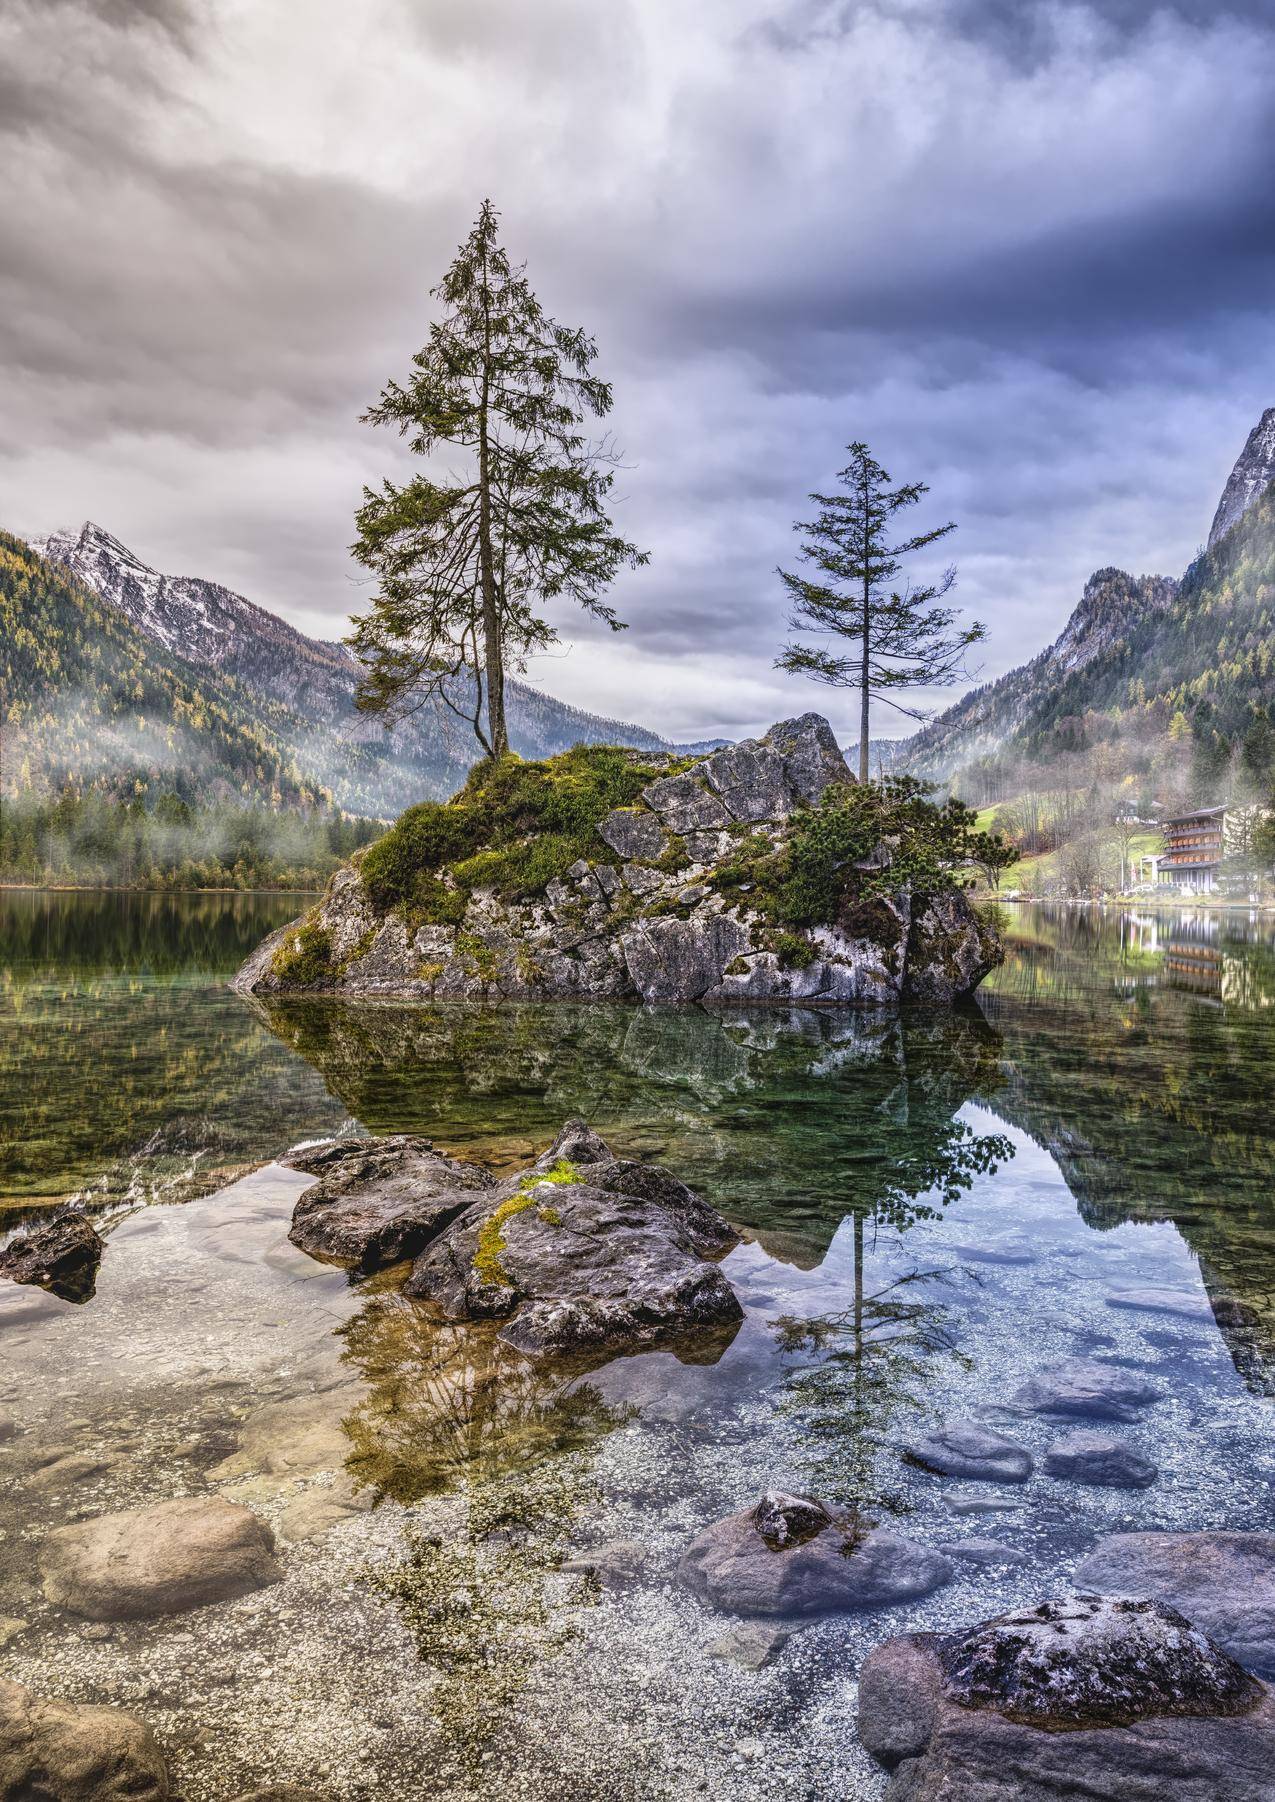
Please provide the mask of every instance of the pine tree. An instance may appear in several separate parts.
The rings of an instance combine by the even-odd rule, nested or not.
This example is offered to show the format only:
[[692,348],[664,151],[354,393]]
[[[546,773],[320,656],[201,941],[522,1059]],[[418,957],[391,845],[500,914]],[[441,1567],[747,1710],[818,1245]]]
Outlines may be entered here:
[[850,462],[837,476],[844,494],[808,496],[820,510],[815,520],[793,526],[806,539],[798,556],[820,572],[816,581],[779,569],[791,602],[790,632],[833,636],[855,647],[843,654],[797,642],[788,643],[775,666],[835,687],[858,688],[861,700],[859,776],[867,783],[870,705],[875,696],[915,719],[924,715],[891,698],[892,691],[917,686],[948,686],[964,673],[965,649],[986,636],[983,625],[956,626],[956,612],[938,604],[954,584],[952,568],[933,585],[893,587],[905,560],[955,530],[953,522],[893,543],[887,535],[893,514],[918,502],[929,489],[921,482],[891,489],[889,475],[872,457],[865,442],[849,445]]
[[592,372],[597,344],[581,330],[561,326],[546,316],[527,282],[524,266],[513,266],[499,241],[497,215],[489,200],[433,296],[443,310],[405,383],[391,381],[363,418],[370,424],[393,426],[428,467],[405,483],[364,490],[353,555],[378,578],[378,593],[349,640],[366,667],[358,705],[395,719],[436,698],[468,720],[488,757],[506,754],[505,673],[556,641],[557,633],[537,609],[564,596],[618,631],[624,626],[602,596],[621,566],[643,565],[648,555],[615,533],[605,508],[617,458],[608,443],[592,446],[580,430],[587,415],[602,417],[612,408],[612,389]]

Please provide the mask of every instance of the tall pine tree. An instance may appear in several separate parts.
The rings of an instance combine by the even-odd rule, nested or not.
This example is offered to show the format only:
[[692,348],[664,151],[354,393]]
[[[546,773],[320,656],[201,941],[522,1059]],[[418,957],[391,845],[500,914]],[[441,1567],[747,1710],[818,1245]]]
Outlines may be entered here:
[[840,639],[853,648],[842,652],[790,641],[775,666],[835,687],[857,688],[861,694],[859,780],[869,781],[869,709],[875,696],[916,719],[924,716],[891,697],[897,690],[920,686],[948,686],[964,673],[964,651],[986,635],[983,625],[957,626],[957,612],[939,604],[954,584],[955,572],[950,569],[934,584],[895,586],[905,560],[955,530],[954,522],[892,542],[889,527],[894,514],[915,504],[929,489],[919,482],[892,489],[889,475],[872,457],[865,442],[848,446],[850,462],[837,476],[843,492],[834,495],[810,494],[819,511],[814,521],[793,525],[805,540],[798,556],[818,572],[814,579],[779,569],[791,603],[790,631]]
[[434,295],[442,310],[405,383],[391,381],[363,420],[395,428],[427,466],[407,481],[364,490],[353,554],[377,579],[377,594],[349,640],[365,667],[359,707],[394,719],[437,699],[469,721],[485,754],[497,758],[509,750],[505,711],[506,673],[558,639],[539,608],[564,596],[619,631],[624,626],[603,596],[620,567],[644,564],[648,556],[614,532],[606,507],[617,457],[607,444],[592,446],[581,431],[586,417],[608,414],[613,391],[592,372],[597,344],[581,330],[563,327],[545,315],[526,278],[525,267],[512,265],[499,241],[497,212],[488,201]]

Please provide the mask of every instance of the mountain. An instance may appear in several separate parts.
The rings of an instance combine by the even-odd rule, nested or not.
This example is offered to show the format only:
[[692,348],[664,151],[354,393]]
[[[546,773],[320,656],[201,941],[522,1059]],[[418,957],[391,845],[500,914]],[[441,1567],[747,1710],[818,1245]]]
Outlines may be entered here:
[[[297,764],[348,810],[390,818],[420,799],[443,799],[460,786],[477,753],[471,730],[439,701],[390,730],[354,707],[360,667],[346,646],[308,637],[257,604],[211,580],[162,575],[101,528],[87,521],[78,533],[56,532],[33,545],[40,555],[71,572],[127,620],[149,642],[193,668],[233,679],[247,706],[274,709],[275,722]],[[523,757],[543,758],[582,743],[614,743],[652,751],[673,748],[654,732],[575,709],[516,680],[508,686],[507,705],[512,745]]]
[[1083,751],[1099,741],[1139,740],[1146,770],[1156,761],[1147,745],[1170,730],[1212,742],[1222,750],[1275,704],[1275,661],[1271,655],[1270,620],[1275,559],[1275,408],[1267,410],[1250,435],[1223,492],[1207,547],[1180,580],[1103,568],[1092,576],[1062,635],[1032,661],[970,692],[907,740],[897,741],[888,766],[951,784],[997,789],[996,771],[1031,760],[1046,767],[1059,751]]
[[296,766],[288,740],[294,722],[279,708],[251,703],[231,680],[198,670],[147,639],[116,609],[16,538],[0,532],[0,688],[4,794],[56,790],[68,781],[98,775],[117,787],[141,793],[151,781],[199,791],[214,799],[261,798],[281,807],[309,807],[321,799],[318,785]]
[[1275,406],[1266,410],[1252,431],[1225,487],[1208,537],[1208,548],[1212,549],[1275,480]]

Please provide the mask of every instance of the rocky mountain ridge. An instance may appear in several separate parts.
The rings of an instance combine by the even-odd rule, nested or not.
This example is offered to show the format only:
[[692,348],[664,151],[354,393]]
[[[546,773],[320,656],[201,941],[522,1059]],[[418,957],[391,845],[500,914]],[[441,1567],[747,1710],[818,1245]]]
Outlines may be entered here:
[[[1086,672],[1093,672],[1094,684],[1159,634],[1175,632],[1178,613],[1189,607],[1194,589],[1183,579],[1136,575],[1108,566],[1089,577],[1080,601],[1057,639],[1030,661],[971,691],[881,758],[885,767],[948,782],[971,762],[1030,738],[1061,692],[1073,697],[1075,712],[1086,710]],[[1227,563],[1232,533],[1248,521],[1275,480],[1275,408],[1269,408],[1251,432],[1226,484],[1212,525],[1205,554]],[[1184,680],[1199,673],[1184,660]]]
[[[31,544],[38,554],[65,569],[118,610],[147,639],[188,664],[231,677],[252,697],[286,709],[293,721],[291,747],[298,763],[350,810],[391,818],[421,797],[443,798],[458,787],[478,750],[468,726],[440,702],[387,731],[380,721],[358,712],[354,702],[361,666],[345,645],[309,637],[267,610],[215,581],[162,575],[101,527],[87,520],[78,532],[59,531]],[[508,688],[509,723],[514,748],[525,757],[544,757],[581,743],[618,743],[656,752],[673,748],[655,732],[574,708],[516,680]]]

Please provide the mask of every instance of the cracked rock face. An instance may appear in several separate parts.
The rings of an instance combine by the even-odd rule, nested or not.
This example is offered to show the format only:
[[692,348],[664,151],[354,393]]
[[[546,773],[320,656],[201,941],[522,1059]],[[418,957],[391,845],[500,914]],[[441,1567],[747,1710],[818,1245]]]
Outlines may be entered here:
[[758,1505],[709,1525],[690,1544],[678,1568],[682,1581],[711,1605],[738,1614],[764,1616],[807,1616],[880,1607],[925,1595],[949,1581],[954,1568],[943,1554],[837,1511],[815,1499],[768,1493]]
[[860,1672],[859,1732],[866,1749],[895,1773],[886,1795],[893,1802],[928,1802],[985,1795],[1003,1802],[1040,1802],[1068,1795],[1182,1802],[1259,1802],[1275,1745],[1275,1703],[1266,1688],[1179,1613],[1154,1601],[1077,1594],[990,1620],[961,1633],[901,1635],[874,1649]]
[[[457,896],[465,912],[459,924],[409,925],[401,913],[376,914],[354,865],[338,871],[311,917],[282,928],[254,951],[234,980],[239,992],[268,994],[299,987],[274,969],[275,953],[299,950],[303,924],[316,929],[327,946],[326,961],[301,990],[410,999],[639,1000],[652,1004],[895,1005],[905,999],[944,1005],[971,991],[1001,959],[1000,942],[959,891],[930,897],[906,890],[852,910],[837,926],[786,934],[810,945],[807,959],[777,955],[775,923],[749,904],[749,889],[721,892],[712,879],[751,840],[781,851],[794,814],[853,780],[826,720],[812,713],[774,725],[764,737],[709,754],[689,768],[648,783],[638,804],[613,809],[596,825],[596,855],[580,859],[536,896],[511,902],[486,889]],[[887,868],[894,851],[887,842],[864,869]]]
[[105,1244],[84,1215],[67,1207],[40,1225],[19,1233],[0,1249],[0,1274],[19,1284],[38,1286],[69,1302],[84,1303],[95,1294],[96,1278]]

